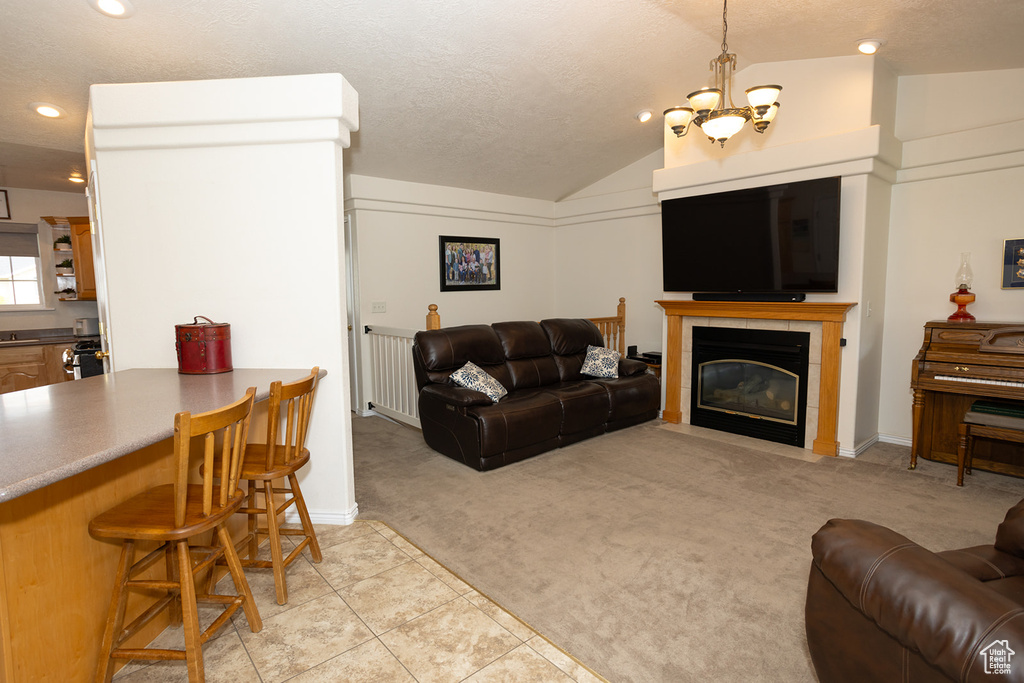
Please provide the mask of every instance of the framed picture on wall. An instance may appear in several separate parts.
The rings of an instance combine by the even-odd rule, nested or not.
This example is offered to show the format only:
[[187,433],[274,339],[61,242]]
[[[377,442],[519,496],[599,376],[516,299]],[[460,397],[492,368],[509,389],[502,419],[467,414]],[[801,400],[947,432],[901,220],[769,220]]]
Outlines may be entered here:
[[1008,239],[1004,241],[1002,273],[1002,289],[1009,289],[1024,288],[1024,238],[1018,239]]
[[440,292],[464,291],[500,290],[500,239],[494,238],[439,236],[439,247]]
[[0,219],[11,219],[11,214],[7,191],[5,190],[0,190]]

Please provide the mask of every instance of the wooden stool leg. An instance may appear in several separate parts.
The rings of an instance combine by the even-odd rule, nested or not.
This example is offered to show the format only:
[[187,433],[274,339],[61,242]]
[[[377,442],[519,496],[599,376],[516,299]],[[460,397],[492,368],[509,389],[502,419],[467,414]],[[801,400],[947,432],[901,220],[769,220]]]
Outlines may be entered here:
[[306,535],[309,539],[309,544],[310,550],[314,563],[318,563],[322,561],[322,553],[306,506],[295,473],[289,476],[289,481],[297,512],[300,518],[303,530]]
[[181,598],[187,668],[190,683],[204,682],[205,678],[200,624],[199,624],[197,600],[188,541],[184,540],[175,542],[177,552],[179,585]]
[[963,486],[963,481],[965,466],[968,437],[968,428],[966,424],[960,423],[958,427],[957,471],[957,486]]
[[122,545],[122,549],[115,577],[115,582],[100,651],[98,666],[95,680],[99,683],[109,683],[113,674],[113,663],[110,656],[115,644],[115,640],[122,631],[127,599],[126,583],[128,579],[134,555],[134,542],[127,538]]
[[[259,541],[257,528],[258,516],[254,514],[247,514],[248,522],[247,526],[248,534],[248,560],[257,560]],[[251,509],[256,507],[256,501],[257,485],[255,480],[248,480],[247,497],[243,503],[243,507]]]
[[217,535],[224,548],[224,556],[234,583],[237,594],[244,597],[242,606],[252,632],[259,632],[262,628],[262,621],[257,609],[251,590],[244,574],[242,566],[236,552],[229,532],[225,524],[221,524],[217,529]]
[[287,603],[287,590],[284,561],[281,545],[281,538],[276,504],[274,500],[273,485],[273,480],[264,480],[264,487],[267,522],[277,603],[282,605]]
[[[167,576],[169,581],[179,582],[178,567],[178,562],[176,554],[176,549],[173,543],[169,542],[165,544],[165,560]],[[180,592],[177,592],[168,607],[168,612],[170,620],[170,625],[177,626],[182,623],[182,616],[181,597]]]

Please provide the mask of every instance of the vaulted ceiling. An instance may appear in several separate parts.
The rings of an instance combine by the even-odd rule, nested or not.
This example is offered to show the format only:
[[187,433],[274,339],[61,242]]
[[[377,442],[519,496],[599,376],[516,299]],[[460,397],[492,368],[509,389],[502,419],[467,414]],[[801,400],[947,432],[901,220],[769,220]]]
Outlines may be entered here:
[[[687,93],[709,82],[708,62],[722,50],[722,3],[718,0],[415,0],[133,0],[135,15],[126,19],[111,19],[92,9],[87,0],[0,0],[0,186],[81,192],[66,179],[72,169],[84,171],[83,143],[89,84],[224,78],[341,72],[360,94],[360,128],[344,158],[352,173],[546,199],[559,199],[657,150],[662,144],[661,110],[684,102]],[[1004,0],[733,0],[728,9],[728,41],[742,68],[751,64],[854,54],[858,38],[879,37],[887,42],[879,54],[898,75],[1024,68],[1024,1]],[[67,110],[64,119],[43,119],[28,108],[36,101],[52,102]],[[985,100],[951,94],[949,114]],[[655,117],[645,125],[633,118],[641,109],[654,109]]]

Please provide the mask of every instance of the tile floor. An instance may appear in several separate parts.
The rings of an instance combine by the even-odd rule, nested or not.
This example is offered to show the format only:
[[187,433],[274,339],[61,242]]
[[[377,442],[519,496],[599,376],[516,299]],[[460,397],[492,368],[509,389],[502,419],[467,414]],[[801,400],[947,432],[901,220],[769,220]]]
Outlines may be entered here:
[[[323,682],[468,682],[590,683],[604,680],[443,567],[384,523],[359,520],[348,526],[316,526],[324,561],[313,565],[307,551],[288,568],[288,604],[276,604],[271,571],[254,569],[245,571],[263,622],[263,630],[252,634],[242,611],[203,648],[207,682]],[[120,683],[187,681],[184,662],[129,663],[114,679]],[[167,629],[151,646],[182,648],[181,627]]]

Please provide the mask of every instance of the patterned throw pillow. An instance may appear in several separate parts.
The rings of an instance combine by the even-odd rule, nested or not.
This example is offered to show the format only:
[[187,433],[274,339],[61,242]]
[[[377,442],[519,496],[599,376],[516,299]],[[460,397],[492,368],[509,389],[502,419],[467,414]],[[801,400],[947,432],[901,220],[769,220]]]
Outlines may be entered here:
[[586,358],[581,369],[582,374],[598,377],[615,378],[618,376],[617,369],[620,356],[618,352],[605,348],[588,345]]
[[457,385],[485,393],[495,404],[508,393],[500,382],[491,376],[480,367],[471,362],[467,362],[464,366],[452,374],[450,379]]

